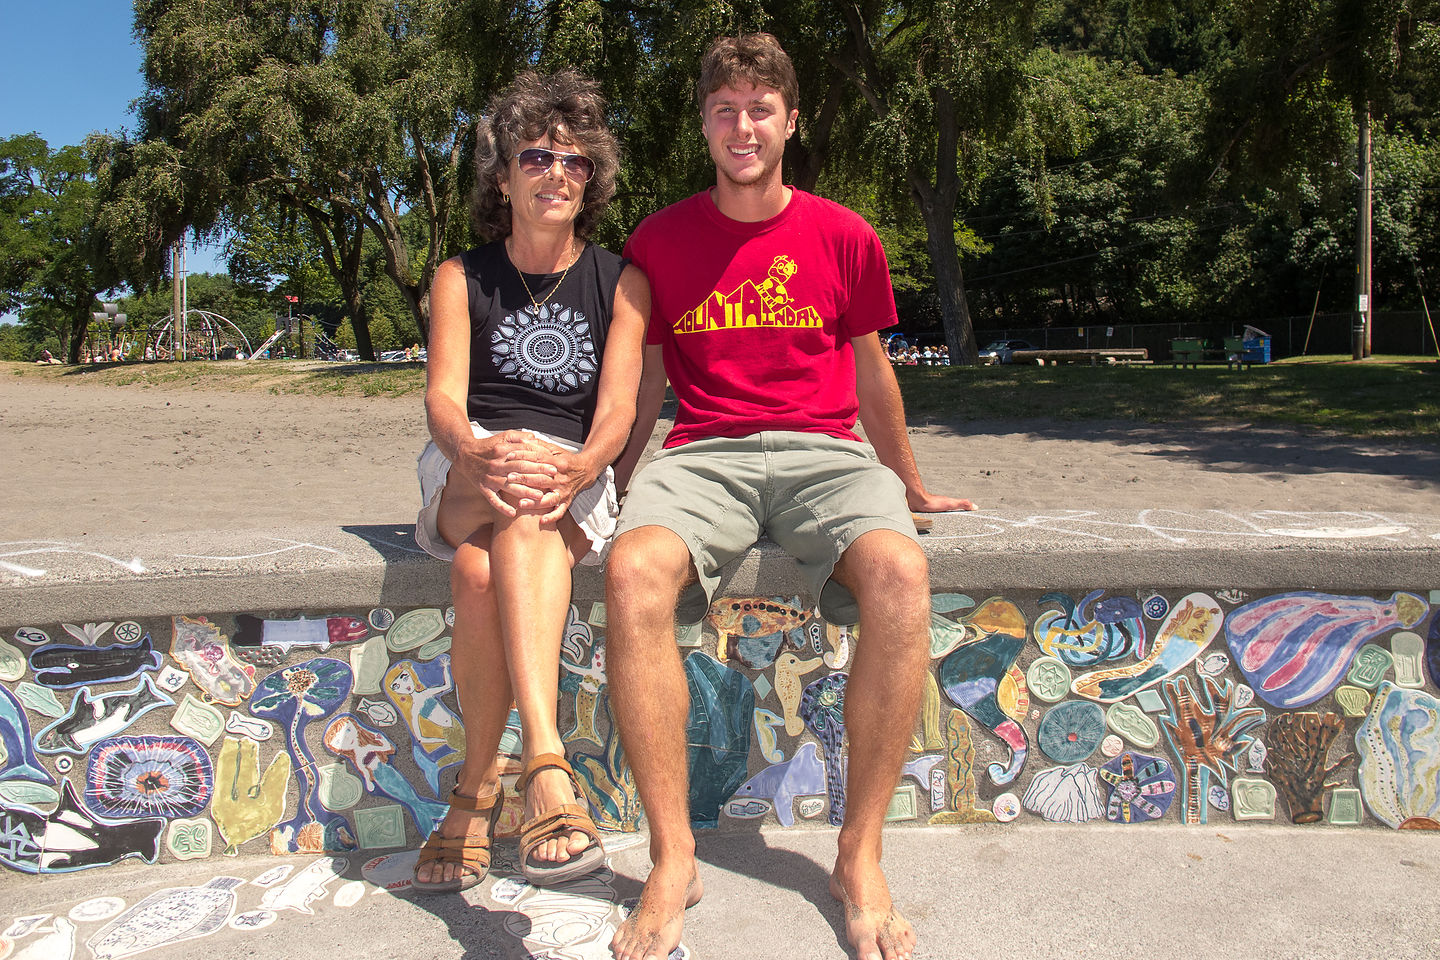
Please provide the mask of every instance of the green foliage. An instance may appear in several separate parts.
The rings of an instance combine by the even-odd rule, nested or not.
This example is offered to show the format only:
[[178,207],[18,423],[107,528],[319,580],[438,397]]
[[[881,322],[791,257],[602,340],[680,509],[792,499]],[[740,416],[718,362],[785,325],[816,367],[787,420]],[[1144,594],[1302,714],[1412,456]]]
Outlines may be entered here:
[[22,323],[40,330],[37,340],[53,335],[71,360],[77,360],[97,295],[115,287],[118,279],[106,253],[106,238],[94,218],[99,199],[89,161],[80,147],[67,146],[52,150],[42,138],[30,133],[0,141],[0,310],[19,309]]
[[[1370,103],[1375,118],[1375,298],[1389,308],[1416,306],[1440,240],[1436,106],[1440,101],[1440,0],[910,0],[900,3],[822,0],[580,0],[567,4],[509,0],[136,0],[136,33],[145,49],[146,92],[139,103],[140,140],[103,135],[88,142],[94,196],[86,258],[139,291],[162,285],[167,247],[186,228],[233,235],[229,258],[238,283],[300,296],[308,312],[343,311],[361,352],[425,342],[428,286],[439,262],[470,244],[465,209],[478,110],[521,70],[577,66],[602,84],[625,155],[616,198],[595,239],[616,249],[643,216],[714,182],[693,93],[699,58],[716,34],[762,29],[777,34],[798,65],[800,132],[786,147],[792,181],[854,207],[877,227],[889,256],[905,330],[945,333],[957,358],[973,347],[971,327],[1258,317],[1309,312],[1318,289],[1321,309],[1345,309],[1352,299],[1356,109]],[[36,300],[26,322],[59,331],[73,314]]]

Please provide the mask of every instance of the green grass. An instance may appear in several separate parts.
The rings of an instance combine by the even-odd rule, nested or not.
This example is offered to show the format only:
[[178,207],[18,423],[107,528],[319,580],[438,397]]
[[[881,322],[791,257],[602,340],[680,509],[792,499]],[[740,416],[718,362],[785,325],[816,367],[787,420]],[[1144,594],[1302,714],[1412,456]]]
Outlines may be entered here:
[[[1402,438],[1440,442],[1440,361],[1410,357],[1373,357],[1355,364],[1346,357],[1307,357],[1233,371],[1221,365],[1179,370],[1168,365],[1099,367],[1079,366],[901,367],[897,371],[910,420],[944,421],[1053,419],[1218,424],[1280,424],[1324,429],[1363,438]],[[424,392],[424,364],[332,363],[297,361],[201,362],[64,367],[9,363],[0,367],[16,377],[137,389],[263,391],[276,395],[406,397],[418,403]]]
[[4,364],[14,375],[61,382],[105,386],[194,390],[261,391],[276,395],[342,396],[412,396],[423,397],[426,367],[420,363],[329,363],[314,361],[194,361],[179,363],[152,363],[100,364],[71,367]]
[[898,371],[909,417],[946,420],[1053,418],[1066,421],[1111,420],[1150,422],[1281,424],[1325,429],[1359,437],[1440,440],[1440,363],[1406,358],[1371,358],[1357,364],[1346,359],[1311,357],[1233,371],[1221,365],[1179,370],[1168,365],[1099,367],[1080,366],[906,367]]

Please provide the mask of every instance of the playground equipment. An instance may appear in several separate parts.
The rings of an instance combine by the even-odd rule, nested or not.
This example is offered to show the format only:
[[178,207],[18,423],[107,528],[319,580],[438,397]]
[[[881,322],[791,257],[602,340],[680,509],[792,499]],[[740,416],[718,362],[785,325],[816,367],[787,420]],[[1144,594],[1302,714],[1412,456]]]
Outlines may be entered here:
[[147,359],[232,359],[241,354],[248,356],[252,353],[248,338],[235,324],[219,314],[204,310],[188,308],[188,277],[184,237],[172,245],[173,312],[148,328],[145,355]]
[[85,332],[82,356],[97,359],[114,359],[127,356],[132,344],[125,328],[129,317],[119,311],[119,304],[112,302],[102,303],[102,311],[92,312],[90,323]]
[[250,355],[254,358],[261,359],[283,356],[303,358],[308,354],[316,359],[329,360],[339,359],[341,350],[324,331],[322,324],[309,314],[293,314],[283,317],[276,317],[276,331],[268,338]]
[[251,355],[251,346],[245,334],[227,318],[213,312],[192,308],[182,314],[183,319],[177,332],[174,314],[168,315],[150,326],[147,337],[147,357],[158,359],[232,359],[242,352],[246,356]]

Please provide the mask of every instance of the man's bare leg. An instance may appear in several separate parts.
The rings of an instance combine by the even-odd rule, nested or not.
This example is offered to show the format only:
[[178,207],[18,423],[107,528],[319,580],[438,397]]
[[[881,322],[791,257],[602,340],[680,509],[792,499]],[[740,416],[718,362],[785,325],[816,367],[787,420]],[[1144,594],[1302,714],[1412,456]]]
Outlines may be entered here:
[[894,906],[881,865],[883,819],[897,783],[920,704],[929,657],[929,585],[927,560],[921,548],[906,536],[889,530],[874,530],[855,540],[835,569],[834,578],[852,591],[860,606],[859,637],[845,693],[846,732],[849,745],[845,821],[840,832],[837,857],[830,884],[831,894],[844,903],[847,937],[859,960],[909,960],[916,941],[913,928]]
[[682,586],[691,578],[691,557],[683,541],[668,529],[648,525],[628,532],[616,539],[607,562],[607,682],[621,740],[644,807],[650,833],[651,870],[636,907],[617,932],[610,946],[617,960],[664,960],[680,942],[685,909],[699,900],[702,892],[688,810],[688,760],[685,736],[689,709],[688,686],[674,636],[674,611]]

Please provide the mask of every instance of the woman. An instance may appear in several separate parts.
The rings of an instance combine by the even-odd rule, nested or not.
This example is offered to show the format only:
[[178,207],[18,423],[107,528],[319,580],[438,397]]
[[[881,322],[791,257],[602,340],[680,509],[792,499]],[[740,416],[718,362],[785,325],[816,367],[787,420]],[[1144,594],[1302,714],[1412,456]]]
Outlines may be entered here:
[[619,150],[603,119],[604,102],[594,84],[574,72],[521,76],[488,107],[478,138],[474,226],[488,244],[441,264],[432,287],[426,410],[432,441],[418,461],[424,506],[417,520],[416,539],[432,555],[451,560],[454,609],[452,667],[465,722],[466,756],[447,813],[416,860],[415,888],[428,892],[457,891],[478,883],[489,869],[491,836],[503,802],[497,751],[514,698],[523,735],[521,870],[532,883],[557,883],[591,871],[604,862],[600,839],[565,756],[556,721],[560,646],[568,609],[572,567],[576,562],[597,563],[614,526],[618,504],[609,464],[622,450],[633,422],[649,301],[648,283],[636,267],[586,241],[614,192]]

